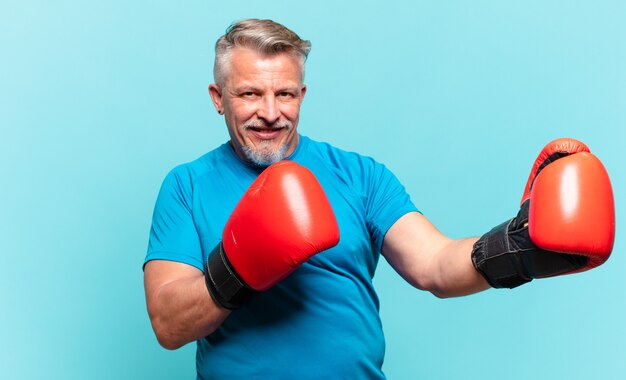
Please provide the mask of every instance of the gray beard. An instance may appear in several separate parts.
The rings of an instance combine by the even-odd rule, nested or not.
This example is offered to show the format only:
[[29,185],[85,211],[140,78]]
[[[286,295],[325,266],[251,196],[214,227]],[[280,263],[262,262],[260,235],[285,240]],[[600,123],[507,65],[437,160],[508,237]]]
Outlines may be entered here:
[[283,159],[288,149],[287,143],[285,143],[276,148],[272,148],[272,141],[264,141],[254,148],[247,145],[242,146],[242,150],[248,160],[258,166],[266,167]]

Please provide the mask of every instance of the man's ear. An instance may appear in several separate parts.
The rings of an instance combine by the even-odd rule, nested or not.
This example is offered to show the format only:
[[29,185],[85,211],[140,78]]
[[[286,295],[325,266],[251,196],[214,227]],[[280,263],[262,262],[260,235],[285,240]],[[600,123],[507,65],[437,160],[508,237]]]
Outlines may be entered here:
[[305,84],[302,84],[301,91],[301,103],[302,101],[303,100],[306,93],[307,88]]
[[220,88],[217,84],[210,84],[208,88],[209,94],[214,105],[216,109],[219,114],[223,114],[224,110],[223,107],[222,96],[222,92]]

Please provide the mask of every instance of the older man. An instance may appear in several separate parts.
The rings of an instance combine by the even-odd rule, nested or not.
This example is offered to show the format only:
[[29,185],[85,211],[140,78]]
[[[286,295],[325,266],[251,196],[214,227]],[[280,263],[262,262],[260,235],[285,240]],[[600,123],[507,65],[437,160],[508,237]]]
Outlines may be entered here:
[[[528,236],[528,200],[517,217],[479,238],[453,240],[440,233],[416,208],[395,176],[375,160],[318,142],[298,134],[299,111],[307,89],[304,83],[304,64],[311,44],[273,20],[249,20],[237,22],[216,42],[215,83],[209,86],[209,94],[218,113],[224,115],[231,140],[192,162],[177,167],[166,177],[156,204],[144,270],[148,311],[158,340],[165,348],[174,349],[197,340],[197,378],[301,378],[383,378],[384,339],[372,280],[380,252],[406,281],[439,297],[467,295],[490,287],[514,287],[535,278],[588,269],[598,263],[583,249],[563,249],[564,254],[537,249]],[[282,160],[298,163],[314,174],[332,208],[341,237],[338,243],[315,249],[287,271],[250,264],[258,252],[232,253],[238,242],[219,243],[232,237],[223,232],[242,202],[253,203],[246,191],[267,167]],[[254,239],[264,239],[259,244],[276,246],[281,255],[292,255],[284,243],[304,239],[285,225],[265,226],[285,233],[269,238],[255,227],[259,219],[270,218],[271,209],[251,215],[237,211],[238,222],[255,231]],[[547,148],[549,153],[560,153],[559,157],[580,156],[587,148],[570,140]],[[251,284],[259,275],[277,278],[276,283]],[[609,255],[611,241],[605,239],[600,261]],[[314,224],[333,224],[332,215],[324,215]],[[290,190],[269,196],[280,199],[293,197]],[[223,282],[235,287],[234,292],[221,291]],[[552,241],[561,239],[553,233],[545,238]]]

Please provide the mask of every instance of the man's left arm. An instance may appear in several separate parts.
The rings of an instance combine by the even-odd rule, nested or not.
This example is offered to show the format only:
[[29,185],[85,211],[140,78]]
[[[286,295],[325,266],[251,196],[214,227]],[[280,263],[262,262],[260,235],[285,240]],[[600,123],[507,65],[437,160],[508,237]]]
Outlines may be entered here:
[[535,279],[580,272],[594,268],[606,261],[612,251],[615,229],[615,218],[612,189],[608,175],[600,160],[591,153],[586,145],[574,139],[557,139],[546,145],[536,160],[527,183],[518,214],[513,218],[495,227],[480,238],[453,240],[442,234],[422,215],[414,212],[404,215],[393,224],[384,238],[382,252],[394,269],[413,286],[430,291],[438,297],[462,296],[483,290],[490,286],[497,288],[514,288]]
[[473,266],[471,255],[474,244],[479,238],[467,238],[455,240],[444,235],[424,216],[417,212],[410,212],[396,221],[388,231],[383,242],[382,253],[391,266],[410,284],[420,289],[429,291],[436,296],[442,298],[469,295],[489,288],[489,284],[485,280]]

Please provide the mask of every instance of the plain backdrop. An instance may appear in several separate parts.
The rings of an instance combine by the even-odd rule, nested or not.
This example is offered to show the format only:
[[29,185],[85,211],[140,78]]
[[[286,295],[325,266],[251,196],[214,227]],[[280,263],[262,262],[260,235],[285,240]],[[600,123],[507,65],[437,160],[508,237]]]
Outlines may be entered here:
[[443,300],[409,287],[382,259],[375,277],[388,349],[383,369],[390,379],[614,379],[626,377],[626,312],[625,259],[626,123],[626,3],[622,1],[224,1],[60,1],[2,0],[0,14],[0,379],[182,379],[195,377],[195,344],[170,352],[157,345],[145,308],[142,271],[152,210],[161,181],[173,166],[196,158],[227,140],[226,127],[210,103],[206,87],[212,82],[213,44],[231,22],[243,18],[273,18],[313,42],[305,76],[308,90],[301,114],[300,133],[373,157],[388,166],[404,184],[416,205],[446,234],[453,237],[477,236],[516,214],[523,188],[535,157],[546,143],[557,137],[574,137],[586,142],[610,172],[615,193],[617,226],[614,254],[604,266],[583,274],[536,281],[515,290],[490,290],[468,297]]

